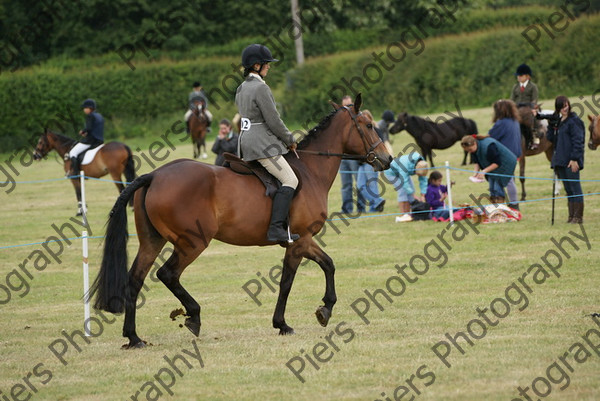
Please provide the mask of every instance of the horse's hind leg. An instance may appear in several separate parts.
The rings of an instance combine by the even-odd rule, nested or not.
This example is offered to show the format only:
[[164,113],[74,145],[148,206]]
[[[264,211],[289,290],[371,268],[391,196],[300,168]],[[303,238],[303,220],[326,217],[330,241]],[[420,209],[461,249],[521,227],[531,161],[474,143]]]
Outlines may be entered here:
[[184,270],[207,246],[193,246],[176,247],[171,256],[157,272],[157,276],[182,304],[185,308],[187,317],[184,325],[196,336],[199,336],[201,323],[200,318],[200,306],[192,296],[184,289],[179,280],[181,275]]
[[155,229],[150,222],[143,206],[143,195],[136,200],[136,223],[140,245],[139,249],[128,275],[129,295],[129,302],[126,302],[124,323],[123,328],[123,336],[129,338],[129,344],[125,345],[124,348],[138,347],[143,346],[144,342],[139,337],[136,332],[136,301],[145,279],[156,258],[166,242]]

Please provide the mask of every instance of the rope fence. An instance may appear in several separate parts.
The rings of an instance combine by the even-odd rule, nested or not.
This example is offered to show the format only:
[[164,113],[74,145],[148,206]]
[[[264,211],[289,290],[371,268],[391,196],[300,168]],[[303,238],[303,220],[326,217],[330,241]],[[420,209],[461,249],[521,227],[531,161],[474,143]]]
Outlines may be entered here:
[[[334,221],[362,219],[386,217],[400,216],[406,214],[430,213],[432,211],[420,211],[391,213],[381,214],[361,212],[356,216],[346,215],[345,217],[325,219],[327,221]],[[104,236],[82,236],[21,244],[0,246],[0,251],[4,250],[38,245],[42,245],[54,242],[70,242],[71,240],[96,239],[104,239]],[[123,181],[118,181],[87,176],[80,174],[72,176],[53,179],[26,181],[15,181],[15,183],[22,184],[28,184],[50,182],[79,178],[83,181],[85,179],[90,179],[98,181],[112,183],[131,184],[131,182]],[[446,162],[445,166],[439,168],[447,171],[446,177],[448,192],[448,209],[455,211],[467,208],[452,206],[450,170],[464,173],[468,173],[473,175],[479,173],[478,171],[452,167]],[[511,202],[519,204],[548,201],[560,199],[567,199],[572,196],[555,196],[522,201]],[[546,178],[523,176],[515,176],[503,174],[491,173],[485,173],[485,175],[493,176],[512,177],[519,179],[523,178],[533,180],[543,180],[550,181],[555,178]],[[577,195],[573,195],[572,197],[600,195],[600,192]],[[346,171],[340,170],[339,173],[344,174],[358,174],[358,171]],[[569,180],[565,179],[564,181],[600,182],[600,180]],[[429,167],[415,170],[433,170],[434,168]],[[453,213],[450,213],[450,221],[453,221]],[[481,203],[482,206],[488,206],[492,204]],[[127,234],[131,237],[137,236],[137,234]],[[82,185],[82,194],[85,192]],[[87,213],[84,212],[84,219]]]

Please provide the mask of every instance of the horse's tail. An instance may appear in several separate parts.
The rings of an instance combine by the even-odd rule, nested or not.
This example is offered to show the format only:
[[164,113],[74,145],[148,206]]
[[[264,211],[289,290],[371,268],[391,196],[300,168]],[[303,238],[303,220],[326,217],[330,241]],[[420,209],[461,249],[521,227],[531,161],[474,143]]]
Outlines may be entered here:
[[136,175],[134,165],[134,163],[131,150],[128,146],[124,145],[127,151],[128,156],[124,171],[125,177],[127,182],[131,183],[136,179]]
[[94,308],[113,313],[120,313],[124,311],[125,303],[130,302],[128,282],[127,247],[128,234],[127,225],[127,203],[138,189],[149,186],[153,177],[152,173],[143,175],[136,179],[122,191],[109,215],[107,226],[101,267],[88,295],[90,298],[95,294]]

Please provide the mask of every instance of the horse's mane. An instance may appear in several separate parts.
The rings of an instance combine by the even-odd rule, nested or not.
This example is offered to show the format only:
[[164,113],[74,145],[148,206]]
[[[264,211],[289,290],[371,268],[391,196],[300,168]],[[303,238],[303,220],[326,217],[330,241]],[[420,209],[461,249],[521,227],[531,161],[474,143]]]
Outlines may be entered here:
[[310,144],[313,139],[317,137],[318,133],[326,129],[330,124],[333,118],[340,109],[336,109],[331,112],[322,119],[318,124],[318,125],[311,129],[307,134],[298,144],[298,149],[304,149]]
[[64,135],[51,131],[47,131],[48,133],[53,135],[56,136],[58,140],[61,144],[73,142],[76,142],[76,140]]

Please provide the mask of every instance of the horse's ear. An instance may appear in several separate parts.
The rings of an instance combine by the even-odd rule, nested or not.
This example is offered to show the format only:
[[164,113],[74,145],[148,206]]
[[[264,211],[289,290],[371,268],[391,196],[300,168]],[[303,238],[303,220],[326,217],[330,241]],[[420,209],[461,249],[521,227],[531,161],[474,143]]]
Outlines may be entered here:
[[334,110],[338,110],[341,106],[331,100],[329,100],[330,106],[331,104],[334,109]]
[[591,115],[589,115],[588,113],[588,118],[592,123],[594,119]]
[[354,101],[354,110],[355,114],[358,114],[360,110],[360,108],[362,104],[362,96],[359,92]]

